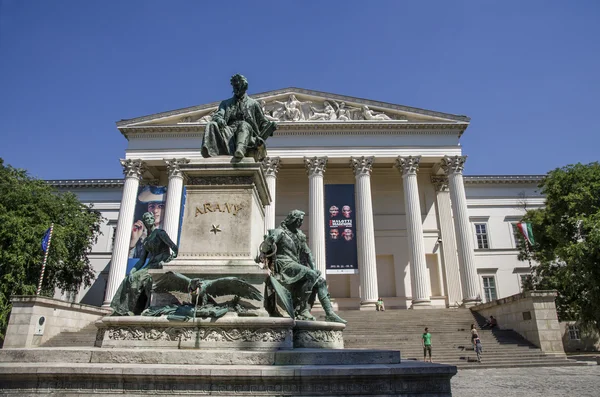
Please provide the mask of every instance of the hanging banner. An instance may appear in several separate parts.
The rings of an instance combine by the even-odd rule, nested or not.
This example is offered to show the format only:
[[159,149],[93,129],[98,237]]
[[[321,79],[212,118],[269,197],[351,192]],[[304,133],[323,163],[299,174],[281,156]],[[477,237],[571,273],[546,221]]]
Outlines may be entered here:
[[163,186],[155,186],[148,185],[139,187],[134,214],[134,221],[132,227],[129,249],[128,261],[126,274],[128,274],[141,256],[143,248],[143,243],[149,232],[144,225],[142,219],[142,215],[146,212],[150,212],[154,214],[155,220],[155,226],[159,228],[163,227],[165,212],[165,206],[167,194],[167,187]]
[[325,187],[325,223],[326,245],[326,274],[357,274],[358,270],[356,232],[354,186],[353,184],[327,184]]

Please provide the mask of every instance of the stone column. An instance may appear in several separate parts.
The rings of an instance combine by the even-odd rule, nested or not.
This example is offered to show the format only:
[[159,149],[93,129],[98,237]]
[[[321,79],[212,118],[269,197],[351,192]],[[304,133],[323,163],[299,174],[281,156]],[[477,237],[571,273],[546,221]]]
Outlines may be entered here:
[[448,178],[445,176],[433,176],[431,180],[436,192],[436,210],[438,217],[438,222],[441,242],[438,243],[441,250],[447,288],[448,304],[451,307],[461,306],[462,300],[462,296],[459,267],[457,252],[457,247],[451,207],[450,194],[448,188]]
[[309,245],[313,255],[317,269],[321,272],[322,276],[326,278],[325,234],[324,219],[324,187],[323,176],[327,162],[327,157],[320,157],[306,158],[305,156],[304,161],[307,173],[309,177]]
[[418,308],[431,305],[431,288],[426,261],[423,234],[422,220],[418,188],[417,173],[421,156],[414,156],[403,157],[399,156],[396,161],[395,167],[401,172],[404,184],[404,192],[409,258],[411,269],[412,308]]
[[125,276],[129,251],[136,199],[140,181],[145,166],[141,160],[129,160],[120,160],[125,177],[124,185],[113,249],[110,265],[109,273],[103,307],[109,307],[113,297]]
[[356,230],[361,292],[361,306],[365,307],[374,308],[378,297],[378,291],[376,257],[374,230],[370,177],[374,156],[366,157],[351,157],[351,165],[354,171],[356,180],[356,215],[357,223]]
[[456,236],[458,249],[458,255],[463,295],[463,304],[466,306],[471,306],[480,302],[481,297],[475,263],[474,254],[474,246],[469,219],[463,176],[464,163],[466,160],[466,156],[445,156],[442,160],[442,168],[447,173],[452,206],[452,210],[454,215]]
[[275,228],[275,221],[276,187],[277,174],[280,166],[280,157],[266,157],[262,163],[264,173],[271,198],[271,203],[265,207],[265,234],[267,234],[268,230]]
[[183,190],[184,176],[179,166],[189,163],[189,159],[179,158],[181,159],[166,159],[164,160],[167,166],[168,178],[168,182],[167,195],[165,207],[165,217],[163,227],[173,242],[177,243],[178,237],[181,206],[181,199]]

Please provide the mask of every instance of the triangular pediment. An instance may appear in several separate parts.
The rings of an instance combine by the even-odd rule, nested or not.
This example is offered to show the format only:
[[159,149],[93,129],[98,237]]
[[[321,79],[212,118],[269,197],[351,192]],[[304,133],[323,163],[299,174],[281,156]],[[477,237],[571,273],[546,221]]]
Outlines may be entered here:
[[[420,123],[468,124],[471,119],[467,117],[358,98],[297,88],[288,88],[249,96],[261,102],[266,117],[273,121],[284,123],[392,123]],[[210,120],[212,114],[218,109],[220,101],[213,103],[175,110],[117,122],[119,128],[126,127],[191,125],[204,124]]]

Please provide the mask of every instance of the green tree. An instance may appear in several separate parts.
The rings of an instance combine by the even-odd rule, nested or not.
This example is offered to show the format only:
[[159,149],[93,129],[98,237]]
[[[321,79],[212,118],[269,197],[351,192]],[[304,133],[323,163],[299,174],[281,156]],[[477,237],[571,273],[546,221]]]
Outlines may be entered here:
[[41,247],[41,241],[46,230],[54,223],[54,229],[41,294],[52,297],[56,288],[65,291],[77,291],[81,285],[89,286],[95,276],[87,255],[100,234],[100,225],[103,220],[99,212],[81,203],[73,193],[60,193],[43,181],[29,176],[25,170],[16,169],[8,165],[0,157],[0,343],[4,338],[8,316],[11,310],[10,295],[35,295],[42,265],[44,254]]
[[[536,263],[530,285],[535,289],[556,289],[559,293],[556,303],[560,320],[579,320],[582,325],[592,327],[600,331],[600,164],[596,162],[585,165],[581,164],[570,165],[550,171],[538,186],[546,197],[545,208],[527,211],[523,220],[532,224],[535,243],[529,255]],[[519,257],[526,261],[528,254],[523,243]]]

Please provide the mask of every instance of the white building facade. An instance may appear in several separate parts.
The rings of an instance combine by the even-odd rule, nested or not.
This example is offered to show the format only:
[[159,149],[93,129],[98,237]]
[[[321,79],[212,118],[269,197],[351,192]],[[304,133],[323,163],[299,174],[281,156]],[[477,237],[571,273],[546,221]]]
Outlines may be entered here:
[[[459,141],[471,121],[468,117],[295,88],[290,88],[251,96],[261,101],[267,117],[278,122],[278,130],[267,142],[269,157],[262,162],[272,202],[265,209],[265,230],[275,228],[293,208],[307,212],[303,226],[318,267],[326,277],[331,295],[338,309],[371,309],[378,298],[383,298],[387,308],[415,308],[468,306],[521,292],[522,277],[530,273],[528,264],[517,259],[518,251],[514,227],[528,208],[541,207],[545,199],[535,191],[542,176],[467,176],[468,162]],[[133,220],[133,209],[140,183],[167,186],[163,228],[176,240],[180,216],[180,202],[186,179],[178,165],[203,161],[200,151],[205,124],[218,102],[118,122],[117,127],[129,142],[121,163],[126,178],[115,180],[49,181],[57,188],[75,192],[82,202],[93,204],[107,220],[102,229],[102,235],[89,255],[98,277],[91,288],[81,290],[76,298],[79,302],[97,305],[108,304],[125,274]],[[326,264],[325,185],[354,184],[358,270],[353,272],[328,271]]]

